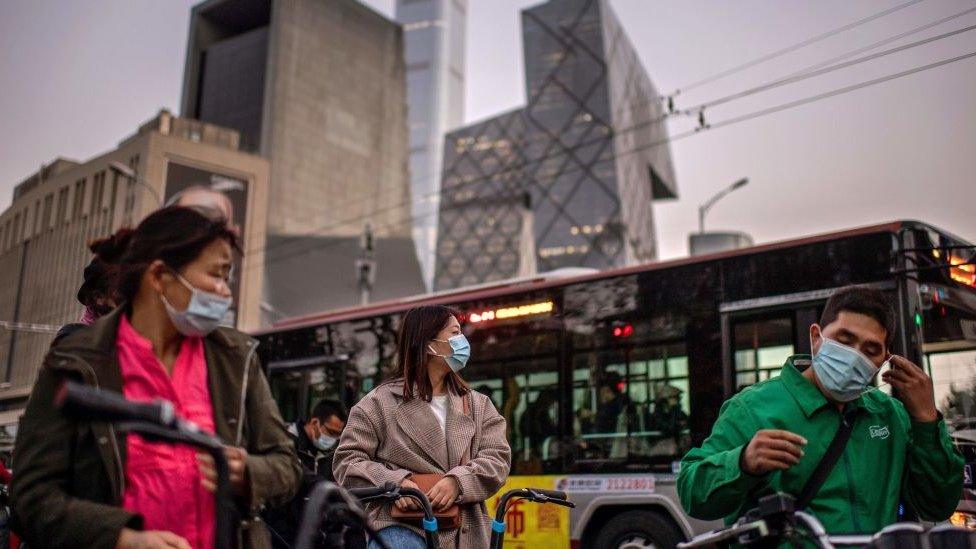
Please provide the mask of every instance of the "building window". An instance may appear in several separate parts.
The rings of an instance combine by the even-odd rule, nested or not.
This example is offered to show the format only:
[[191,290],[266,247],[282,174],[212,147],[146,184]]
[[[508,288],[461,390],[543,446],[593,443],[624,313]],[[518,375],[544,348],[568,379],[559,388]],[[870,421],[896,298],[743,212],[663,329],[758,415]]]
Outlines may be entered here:
[[75,192],[72,213],[72,219],[79,219],[83,214],[84,199],[86,188],[87,179],[83,178],[75,182]]
[[56,219],[56,223],[63,223],[67,221],[67,214],[68,198],[70,190],[69,187],[63,187],[58,194],[58,199]]
[[37,235],[41,230],[41,223],[40,225],[41,217],[41,200],[39,199],[35,202],[34,217],[34,226],[32,234]]
[[44,199],[44,207],[42,221],[42,229],[47,229],[51,227],[51,219],[53,208],[53,194],[48,194]]
[[104,190],[104,173],[100,172],[95,175],[93,179],[92,198],[90,209],[90,215],[95,216],[99,211],[102,205]]
[[20,236],[19,231],[21,224],[21,214],[17,213],[14,218],[12,230],[13,232],[12,241],[12,245],[16,245],[19,241]]

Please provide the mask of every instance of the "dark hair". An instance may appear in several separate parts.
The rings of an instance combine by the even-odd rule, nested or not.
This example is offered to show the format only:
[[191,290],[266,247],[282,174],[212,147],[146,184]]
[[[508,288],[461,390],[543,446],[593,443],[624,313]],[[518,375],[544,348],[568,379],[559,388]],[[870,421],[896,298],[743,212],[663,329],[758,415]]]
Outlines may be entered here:
[[[397,339],[397,371],[393,380],[404,380],[403,399],[410,401],[414,396],[414,385],[420,398],[430,403],[433,389],[429,378],[427,368],[429,357],[427,346],[445,326],[451,317],[458,315],[452,309],[439,305],[429,305],[414,308],[406,312],[402,318]],[[470,389],[457,373],[452,371],[444,378],[448,389],[459,395],[467,394]]]
[[174,270],[179,270],[196,259],[206,247],[216,240],[224,238],[237,252],[242,252],[237,237],[227,226],[225,220],[210,217],[193,208],[171,206],[157,210],[144,219],[135,229],[120,229],[114,236],[114,251],[122,250],[114,267],[114,278],[117,294],[121,300],[131,302],[139,290],[143,274],[152,262],[158,259]]
[[893,341],[895,333],[895,320],[893,311],[885,294],[879,290],[861,286],[849,286],[837,290],[831,295],[826,304],[820,319],[820,325],[824,327],[836,320],[841,312],[847,312],[865,315],[877,321],[886,331],[885,345],[890,347]]
[[346,409],[339,401],[328,399],[322,399],[316,403],[312,409],[309,419],[316,419],[324,423],[330,416],[335,416],[344,422],[347,420],[347,413]]
[[124,228],[111,235],[91,241],[88,248],[94,255],[83,271],[83,282],[77,293],[77,298],[80,303],[93,311],[96,316],[102,316],[110,312],[111,308],[106,302],[118,303],[119,299],[113,279],[113,267],[119,260],[121,255],[124,251],[124,244],[131,230]]

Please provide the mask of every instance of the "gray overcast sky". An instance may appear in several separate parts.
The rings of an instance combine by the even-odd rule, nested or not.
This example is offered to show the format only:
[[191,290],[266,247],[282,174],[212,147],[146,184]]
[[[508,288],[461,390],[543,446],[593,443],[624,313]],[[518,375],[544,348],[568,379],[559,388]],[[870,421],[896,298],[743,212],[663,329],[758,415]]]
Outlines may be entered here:
[[[762,242],[900,218],[923,219],[973,241],[976,234],[976,57],[960,62],[740,124],[707,132],[671,144],[681,198],[654,207],[662,259],[687,254],[686,235],[697,227],[697,204],[738,177],[749,176],[752,184],[721,201],[708,216],[708,228],[745,230]],[[162,107],[178,110],[189,10],[196,0],[2,0],[0,12],[0,208],[8,206],[13,185],[56,156],[84,159],[109,149]],[[662,93],[898,4],[900,0],[738,0],[611,0],[653,81]],[[479,119],[524,103],[519,9],[540,2],[533,0],[469,0],[467,120]],[[774,79],[836,55],[974,6],[973,0],[928,0],[821,43],[682,95],[677,106],[687,106]],[[713,122],[976,50],[976,30],[906,52],[718,107],[708,113]],[[976,23],[975,12],[900,42],[900,44]],[[393,0],[366,0],[367,4],[392,17]],[[670,121],[672,134],[690,128],[691,121]]]

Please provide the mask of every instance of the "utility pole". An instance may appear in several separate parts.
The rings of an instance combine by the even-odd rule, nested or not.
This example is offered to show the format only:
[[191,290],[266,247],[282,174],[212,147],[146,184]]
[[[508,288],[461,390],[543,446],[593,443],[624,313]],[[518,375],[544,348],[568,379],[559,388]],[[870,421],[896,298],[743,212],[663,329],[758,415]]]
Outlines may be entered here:
[[376,269],[375,253],[372,229],[370,223],[367,222],[364,227],[364,231],[360,243],[360,252],[355,264],[357,281],[360,293],[360,304],[365,305],[369,303],[371,292],[375,283]]

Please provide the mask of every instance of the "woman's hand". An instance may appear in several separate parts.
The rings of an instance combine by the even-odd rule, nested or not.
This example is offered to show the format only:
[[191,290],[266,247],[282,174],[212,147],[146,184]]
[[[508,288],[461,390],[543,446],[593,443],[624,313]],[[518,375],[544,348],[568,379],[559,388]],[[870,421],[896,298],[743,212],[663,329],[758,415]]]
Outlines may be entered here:
[[[420,510],[421,508],[420,504],[412,497],[401,497],[393,503],[395,506],[402,511],[407,511]],[[411,488],[419,490],[419,486],[408,478],[404,478],[400,484],[400,488]]]
[[433,486],[426,494],[432,506],[436,510],[445,509],[451,505],[456,501],[460,491],[460,487],[456,478],[452,476],[445,476]]
[[[248,491],[247,474],[247,452],[244,448],[228,446],[224,448],[224,455],[228,462],[231,488],[235,496],[242,497],[246,496]],[[199,469],[201,474],[201,482],[205,489],[212,493],[216,491],[217,476],[213,458],[208,454],[197,453]]]
[[125,527],[121,532],[116,544],[116,549],[192,549],[191,545],[183,538],[177,535],[167,531],[136,531]]

